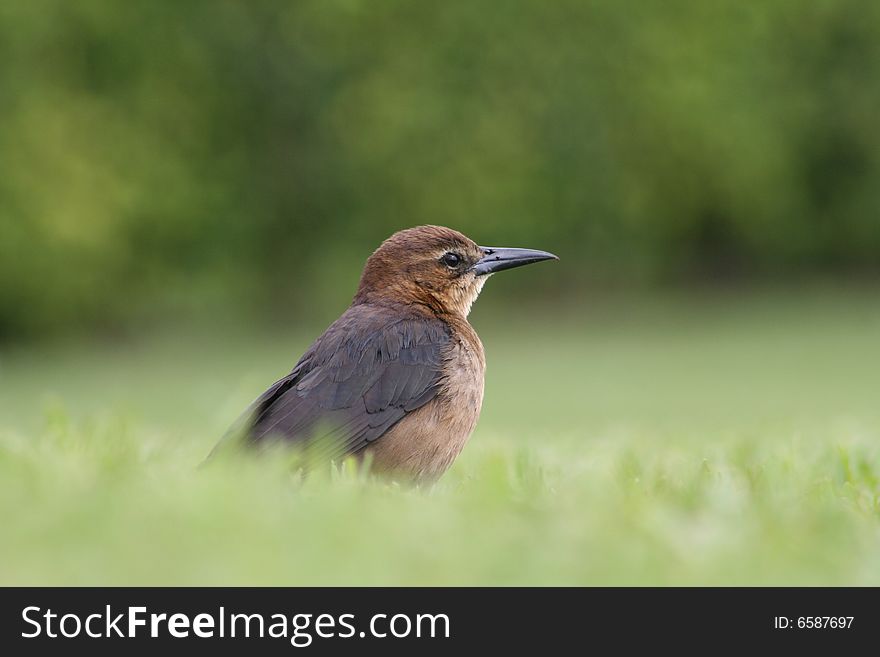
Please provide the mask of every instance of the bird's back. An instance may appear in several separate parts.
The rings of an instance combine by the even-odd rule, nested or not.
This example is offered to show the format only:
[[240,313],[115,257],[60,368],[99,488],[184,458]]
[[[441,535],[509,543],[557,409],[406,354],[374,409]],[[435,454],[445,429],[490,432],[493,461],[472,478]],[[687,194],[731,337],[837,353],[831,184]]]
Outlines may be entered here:
[[[442,446],[433,443],[452,430],[456,442],[463,444],[458,434],[472,431],[482,399],[484,361],[481,345],[467,322],[445,321],[428,311],[404,305],[380,305],[365,303],[353,305],[311,345],[290,374],[274,384],[256,401],[246,429],[246,441],[258,444],[276,438],[309,447],[314,457],[338,460],[346,455],[371,453],[378,469],[382,468],[390,449],[398,455],[395,470],[405,471],[414,466],[410,475],[424,479],[419,470],[430,470],[414,454],[435,452],[444,460]],[[433,427],[434,419],[443,422]]]

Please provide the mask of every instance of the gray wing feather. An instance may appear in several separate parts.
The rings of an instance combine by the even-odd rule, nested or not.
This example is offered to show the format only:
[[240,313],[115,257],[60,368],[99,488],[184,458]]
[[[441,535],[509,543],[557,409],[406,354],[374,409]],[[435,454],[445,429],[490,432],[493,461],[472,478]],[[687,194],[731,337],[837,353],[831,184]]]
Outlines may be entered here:
[[427,403],[436,396],[442,375],[443,358],[450,341],[448,327],[439,320],[413,316],[403,317],[387,308],[360,305],[352,307],[317,340],[304,355],[290,374],[274,384],[256,402],[248,435],[249,442],[258,443],[272,436],[305,445],[321,440],[322,451],[333,459],[358,452],[371,442],[378,439],[407,414]]

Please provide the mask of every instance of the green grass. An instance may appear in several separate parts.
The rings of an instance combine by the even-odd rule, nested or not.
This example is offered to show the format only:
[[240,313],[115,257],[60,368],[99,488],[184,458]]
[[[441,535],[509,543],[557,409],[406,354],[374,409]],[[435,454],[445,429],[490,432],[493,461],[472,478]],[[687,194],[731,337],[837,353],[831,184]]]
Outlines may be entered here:
[[477,306],[473,319],[486,344],[489,366],[483,416],[474,437],[451,471],[432,490],[412,490],[345,471],[295,481],[278,458],[220,461],[202,470],[196,467],[241,409],[274,378],[287,370],[314,333],[225,330],[160,334],[111,344],[56,344],[4,349],[0,361],[0,584],[503,584],[880,584],[880,296],[870,292],[831,293],[591,303],[585,298],[564,313]]

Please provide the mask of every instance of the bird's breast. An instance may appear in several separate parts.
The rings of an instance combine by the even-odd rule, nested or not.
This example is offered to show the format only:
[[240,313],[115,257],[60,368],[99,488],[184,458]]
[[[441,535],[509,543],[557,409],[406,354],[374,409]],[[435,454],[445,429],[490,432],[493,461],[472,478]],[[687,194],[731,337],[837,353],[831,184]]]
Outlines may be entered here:
[[476,425],[481,410],[484,388],[485,361],[482,344],[469,326],[470,332],[456,335],[444,357],[439,392],[433,400],[406,416],[367,451],[371,456],[373,469],[382,472],[397,473],[420,482],[434,481],[445,472],[465,445]]

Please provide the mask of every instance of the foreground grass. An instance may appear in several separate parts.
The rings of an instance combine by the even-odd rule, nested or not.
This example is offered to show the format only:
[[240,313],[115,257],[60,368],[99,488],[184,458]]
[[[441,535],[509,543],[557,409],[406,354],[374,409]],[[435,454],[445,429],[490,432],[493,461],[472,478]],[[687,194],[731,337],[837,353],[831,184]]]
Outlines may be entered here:
[[59,346],[8,352],[0,357],[0,584],[880,584],[880,371],[880,306],[868,296],[699,303],[675,302],[647,308],[617,308],[548,325],[520,321],[514,328],[480,327],[491,361],[483,419],[471,443],[450,473],[432,490],[411,490],[344,470],[297,481],[279,458],[222,461],[196,469],[216,438],[269,379],[288,368],[308,336],[224,335],[198,339],[173,336],[108,348]]

